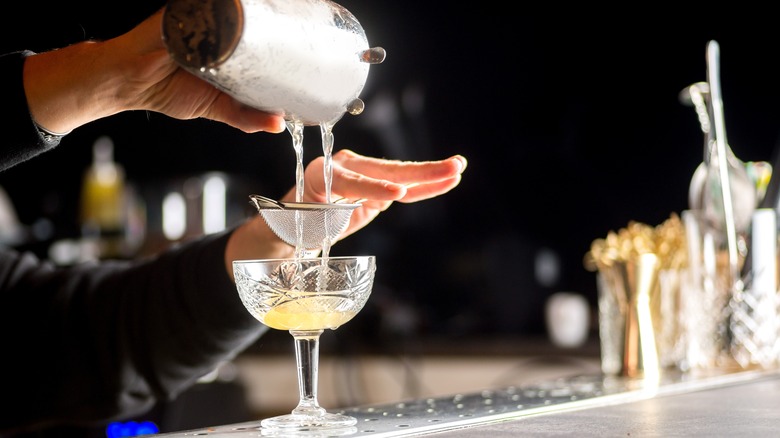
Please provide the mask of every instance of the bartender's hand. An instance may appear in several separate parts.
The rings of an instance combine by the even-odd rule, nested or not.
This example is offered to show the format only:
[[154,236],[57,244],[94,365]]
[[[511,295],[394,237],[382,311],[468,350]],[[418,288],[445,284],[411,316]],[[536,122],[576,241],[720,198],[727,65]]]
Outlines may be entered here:
[[83,42],[60,49],[33,55],[25,60],[24,85],[31,114],[38,124],[50,132],[64,133],[95,120],[128,110],[147,110],[163,113],[178,120],[205,118],[225,123],[246,132],[264,131],[278,133],[285,130],[283,117],[253,109],[240,103],[211,85],[178,67],[167,52],[162,39],[162,24],[163,8],[130,31],[118,37],[104,41]]
[[[363,156],[345,149],[333,154],[333,176],[331,190],[331,202],[341,198],[356,200],[365,199],[360,207],[354,211],[347,229],[337,239],[342,239],[365,226],[394,202],[411,203],[435,197],[448,192],[457,186],[468,163],[464,156],[456,155],[443,160],[422,162],[389,160]],[[225,257],[226,267],[232,279],[232,261],[241,259],[274,258],[292,257],[295,249],[277,237],[258,214],[235,230],[228,242]],[[323,174],[324,158],[320,156],[312,161],[305,169],[304,202],[326,202],[326,197]],[[295,201],[295,187],[280,200],[285,201]]]

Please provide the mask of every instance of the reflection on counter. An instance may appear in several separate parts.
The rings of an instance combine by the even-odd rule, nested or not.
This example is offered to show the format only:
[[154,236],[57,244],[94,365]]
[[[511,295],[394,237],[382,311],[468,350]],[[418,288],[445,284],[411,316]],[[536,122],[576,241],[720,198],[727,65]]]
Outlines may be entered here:
[[[337,332],[323,334],[323,355],[320,361],[319,396],[321,405],[330,411],[339,407],[387,403],[402,400],[445,396],[458,392],[468,393],[482,389],[524,384],[587,373],[600,373],[597,339],[592,338],[579,347],[567,349],[557,347],[545,338],[504,338],[460,340],[430,339],[403,342],[382,351],[355,346],[350,342],[349,337]],[[297,394],[288,390],[296,385],[296,368],[289,365],[293,357],[291,346],[286,345],[288,334],[266,333],[267,339],[234,360],[232,364],[237,373],[237,379],[246,390],[247,404],[256,419],[288,412],[297,404]]]
[[425,435],[517,420],[532,416],[557,413],[611,405],[720,387],[769,378],[777,378],[777,372],[761,371],[745,371],[734,373],[726,373],[697,378],[693,378],[683,373],[665,373],[659,381],[649,382],[643,379],[604,376],[603,374],[577,375],[541,381],[518,386],[492,387],[466,393],[452,393],[448,396],[401,400],[390,403],[352,407],[338,411],[358,418],[357,427],[276,435],[260,426],[258,421],[252,421],[177,432],[159,434],[168,437],[203,436],[213,437],[286,436],[315,436],[320,437],[343,436],[396,437]]

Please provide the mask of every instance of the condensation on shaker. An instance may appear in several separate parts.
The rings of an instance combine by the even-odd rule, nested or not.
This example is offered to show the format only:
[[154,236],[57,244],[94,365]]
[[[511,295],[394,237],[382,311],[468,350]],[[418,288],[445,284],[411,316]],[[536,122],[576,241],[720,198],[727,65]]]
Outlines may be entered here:
[[342,6],[327,0],[169,0],[164,18],[163,39],[172,57],[183,67],[246,105],[283,116],[288,120],[310,125],[319,125],[337,120],[346,113],[353,115],[362,113],[364,105],[359,98],[366,81],[370,65],[383,62],[387,53],[382,47],[370,48],[365,32],[355,17]]

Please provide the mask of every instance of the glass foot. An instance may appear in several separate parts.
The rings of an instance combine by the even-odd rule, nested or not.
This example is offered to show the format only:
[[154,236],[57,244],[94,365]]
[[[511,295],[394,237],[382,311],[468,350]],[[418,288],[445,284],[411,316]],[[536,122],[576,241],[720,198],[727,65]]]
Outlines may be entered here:
[[292,414],[282,415],[265,419],[261,421],[261,426],[269,431],[278,430],[282,430],[286,432],[293,431],[318,431],[326,428],[330,432],[334,432],[329,429],[349,428],[357,423],[356,418],[345,415],[333,413],[325,413],[321,415],[310,415]]
[[260,435],[267,437],[302,438],[325,438],[340,437],[357,434],[357,429],[354,425],[349,427],[325,428],[302,430],[274,429],[262,429]]

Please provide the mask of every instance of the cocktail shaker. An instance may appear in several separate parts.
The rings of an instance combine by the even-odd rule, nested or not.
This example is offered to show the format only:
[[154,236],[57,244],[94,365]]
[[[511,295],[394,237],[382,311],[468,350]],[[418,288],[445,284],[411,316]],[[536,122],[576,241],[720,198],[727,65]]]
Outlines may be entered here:
[[364,106],[359,96],[365,84],[370,64],[382,63],[386,52],[380,47],[370,48],[363,28],[354,16],[343,7],[328,0],[169,0],[164,11],[163,26],[163,40],[173,59],[186,70],[209,82],[239,101],[255,108],[282,115],[289,121],[301,122],[305,125],[319,125],[339,120],[345,113],[360,114]]

